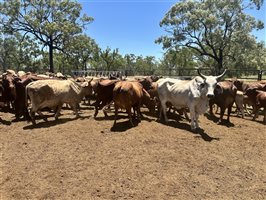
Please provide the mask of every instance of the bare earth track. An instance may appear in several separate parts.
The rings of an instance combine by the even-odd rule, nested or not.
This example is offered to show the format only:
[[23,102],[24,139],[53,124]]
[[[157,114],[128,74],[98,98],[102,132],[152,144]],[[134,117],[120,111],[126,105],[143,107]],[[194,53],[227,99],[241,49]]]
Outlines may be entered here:
[[108,118],[105,120],[101,111],[97,120],[92,117],[95,110],[82,106],[81,117],[77,120],[70,110],[64,110],[56,123],[51,116],[48,122],[37,120],[37,125],[33,126],[26,122],[11,122],[13,115],[8,113],[0,113],[1,157],[1,175],[0,186],[1,200],[18,199],[63,199],[164,199],[168,200],[193,199],[266,199],[266,126],[261,123],[262,117],[257,122],[251,121],[250,117],[243,119],[233,116],[231,119],[232,125],[217,125],[216,120],[210,119],[209,115],[200,117],[200,124],[203,130],[198,133],[190,132],[190,123],[182,119],[176,121],[172,118],[171,122],[167,125],[156,121],[156,118],[148,115],[144,111],[144,119],[135,127],[131,128],[125,114],[120,114],[116,127],[112,129],[114,113],[110,113]]

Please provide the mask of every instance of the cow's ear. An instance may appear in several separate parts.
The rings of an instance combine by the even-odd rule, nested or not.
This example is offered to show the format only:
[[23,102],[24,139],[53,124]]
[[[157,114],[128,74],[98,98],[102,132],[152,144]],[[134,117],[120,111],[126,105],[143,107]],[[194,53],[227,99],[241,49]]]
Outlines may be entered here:
[[197,98],[201,96],[201,93],[199,87],[202,83],[204,83],[203,79],[199,77],[196,77],[192,83],[190,85],[190,89],[191,93],[194,98]]
[[215,88],[215,91],[218,93],[216,94],[220,94],[223,93],[223,89],[218,83]]

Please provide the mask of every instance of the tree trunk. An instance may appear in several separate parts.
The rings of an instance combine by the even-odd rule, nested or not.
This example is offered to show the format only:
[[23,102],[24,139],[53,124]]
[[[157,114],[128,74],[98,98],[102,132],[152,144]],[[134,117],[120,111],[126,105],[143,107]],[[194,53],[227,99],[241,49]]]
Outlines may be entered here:
[[221,50],[219,50],[219,58],[217,60],[218,66],[218,70],[216,72],[216,76],[221,74],[223,69],[223,51]]
[[50,67],[49,72],[54,73],[53,57],[53,43],[51,42],[49,46],[49,63]]

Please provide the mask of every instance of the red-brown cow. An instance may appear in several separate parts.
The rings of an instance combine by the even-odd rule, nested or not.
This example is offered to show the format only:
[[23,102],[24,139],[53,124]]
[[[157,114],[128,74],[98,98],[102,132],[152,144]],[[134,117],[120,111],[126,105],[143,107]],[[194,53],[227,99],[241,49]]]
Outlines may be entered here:
[[16,89],[14,83],[14,76],[9,74],[5,74],[7,75],[3,75],[2,80],[2,100],[3,102],[6,106],[9,111],[10,111],[11,107],[10,106],[11,103],[13,106],[13,103],[16,97]]
[[115,115],[114,126],[116,123],[118,111],[119,108],[124,109],[127,111],[131,125],[134,126],[132,119],[132,117],[131,108],[132,108],[137,111],[137,116],[140,121],[141,114],[140,109],[142,103],[146,105],[149,109],[151,112],[152,108],[154,109],[155,104],[150,98],[150,96],[140,83],[136,81],[137,82],[131,81],[121,81],[116,83],[114,88],[113,91],[113,97],[115,109]]
[[[255,89],[259,90],[266,91],[266,82],[264,81],[247,82],[242,81],[238,80],[233,80],[234,85],[236,86],[238,90],[243,92],[244,93],[249,89]],[[254,107],[250,101],[249,98],[244,98],[243,104],[244,102],[244,107],[246,111],[250,116],[251,114],[252,113],[248,111],[247,108],[246,104],[247,104],[253,107],[253,113],[255,112]]]
[[245,92],[246,91],[248,90],[246,89],[252,88],[256,88],[260,90],[262,90],[266,89],[265,84],[266,86],[266,82],[262,81],[248,82],[246,82],[238,80],[234,80],[233,83],[237,88],[237,90]]
[[258,113],[260,108],[264,108],[264,117],[263,122],[266,123],[266,92],[264,91],[258,90],[255,88],[249,88],[251,89],[247,89],[246,93],[245,93],[248,97],[252,103],[254,110],[254,115],[253,120],[254,120],[258,117]]
[[230,115],[235,99],[237,91],[237,89],[231,81],[224,81],[217,83],[217,84],[214,90],[214,98],[210,99],[209,103],[210,107],[210,114],[214,115],[213,114],[212,107],[215,103],[221,109],[220,114],[219,123],[221,123],[222,122],[224,113],[227,107],[228,114],[227,118],[227,122],[230,122]]
[[[101,109],[105,106],[109,104],[113,101],[113,90],[115,86],[115,83],[119,81],[120,80],[108,80],[102,79],[104,80],[100,80],[94,83],[93,87],[94,91],[96,94],[95,111],[94,117],[95,119],[98,113],[99,109]],[[107,116],[106,112],[104,112],[105,116]]]

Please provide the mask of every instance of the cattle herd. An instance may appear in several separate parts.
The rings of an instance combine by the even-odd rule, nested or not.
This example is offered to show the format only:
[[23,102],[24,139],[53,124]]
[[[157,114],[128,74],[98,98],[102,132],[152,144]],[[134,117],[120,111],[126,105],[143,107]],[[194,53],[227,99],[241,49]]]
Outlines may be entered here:
[[[221,80],[226,73],[226,69],[220,76],[207,76],[203,74],[198,70],[198,75],[190,80],[182,80],[178,79],[153,76],[119,79],[112,77],[107,78],[91,77],[66,77],[59,73],[52,76],[29,73],[8,70],[0,77],[0,109],[10,112],[15,113],[15,120],[28,120],[35,124],[35,112],[46,121],[46,117],[41,113],[45,109],[54,112],[55,121],[59,117],[62,106],[70,106],[78,117],[79,102],[84,101],[89,101],[89,106],[91,100],[95,100],[93,104],[95,108],[94,118],[97,117],[99,110],[103,110],[105,116],[107,116],[106,108],[113,106],[115,115],[114,126],[115,126],[119,109],[123,109],[127,112],[131,126],[134,126],[134,118],[140,121],[142,117],[141,109],[144,105],[153,115],[157,114],[158,119],[168,122],[167,109],[172,109],[176,111],[181,115],[184,114],[187,120],[190,121],[192,130],[197,130],[199,127],[198,121],[199,115],[204,113],[209,109],[211,114],[213,114],[213,105],[217,105],[220,110],[220,114],[219,123],[225,122],[230,122],[230,115],[234,104],[238,113],[240,111],[243,119],[245,114],[252,115],[255,121],[263,107],[263,123],[266,124],[266,81],[245,82],[236,79],[232,80]],[[226,108],[228,112],[226,121],[223,118]],[[190,112],[190,118],[186,113]]]

